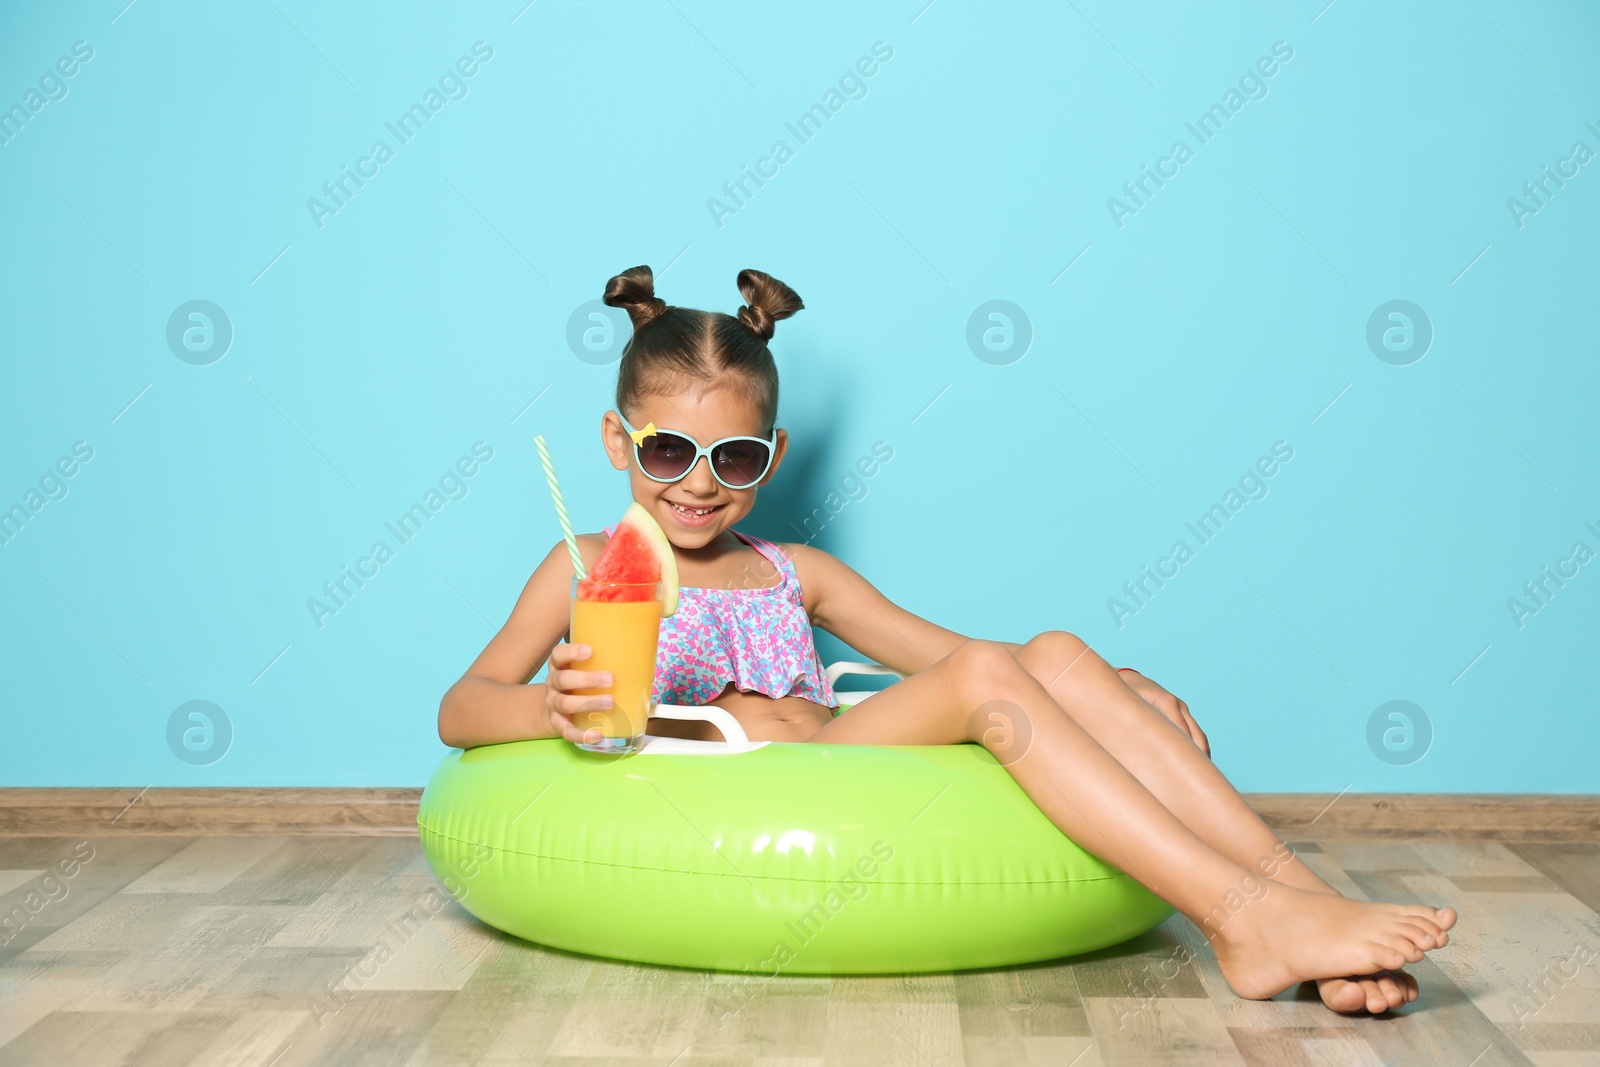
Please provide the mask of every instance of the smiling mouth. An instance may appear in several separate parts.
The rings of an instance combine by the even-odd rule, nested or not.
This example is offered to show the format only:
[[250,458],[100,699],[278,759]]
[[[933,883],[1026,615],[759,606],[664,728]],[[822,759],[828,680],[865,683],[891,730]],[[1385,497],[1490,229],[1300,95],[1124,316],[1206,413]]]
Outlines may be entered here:
[[704,519],[727,505],[724,504],[707,508],[695,508],[679,504],[673,501],[665,501],[678,515],[690,520]]

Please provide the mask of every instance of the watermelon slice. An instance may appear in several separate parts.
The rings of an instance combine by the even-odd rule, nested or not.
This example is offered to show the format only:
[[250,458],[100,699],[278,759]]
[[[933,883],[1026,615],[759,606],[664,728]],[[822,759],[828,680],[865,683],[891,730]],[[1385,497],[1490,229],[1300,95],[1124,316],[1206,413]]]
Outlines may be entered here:
[[677,610],[679,584],[674,553],[671,544],[657,522],[643,506],[634,501],[628,508],[596,563],[578,584],[579,599],[601,601],[616,601],[649,598],[634,590],[601,587],[601,582],[634,583],[661,582],[663,587],[662,614],[669,617]]

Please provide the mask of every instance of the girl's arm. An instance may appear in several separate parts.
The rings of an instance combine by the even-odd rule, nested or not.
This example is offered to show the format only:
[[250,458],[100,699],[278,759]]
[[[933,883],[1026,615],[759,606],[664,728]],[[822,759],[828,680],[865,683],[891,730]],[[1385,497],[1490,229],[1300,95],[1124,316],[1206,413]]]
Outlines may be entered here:
[[[814,625],[830,633],[873,660],[908,677],[928,667],[968,639],[959,633],[935,625],[892,603],[852,568],[826,553],[809,546],[788,544],[781,546],[792,558],[801,582],[802,600]],[[1119,678],[1189,736],[1209,756],[1209,742],[1185,703],[1158,684],[1130,668],[1117,668]],[[1015,652],[1023,646],[1013,642],[1001,642]]]
[[813,624],[840,639],[865,656],[908,677],[930,666],[968,640],[967,636],[934,624],[893,603],[855,570],[827,553],[807,545],[783,544],[794,563],[801,585],[803,602]]
[[[440,740],[448,746],[462,748],[517,740],[563,736],[547,717],[545,684],[527,684],[568,631],[573,568],[564,540],[555,545],[528,580],[506,623],[457,682],[445,693],[439,707],[438,726]],[[602,549],[603,535],[578,534],[581,557],[591,565]]]
[[[835,636],[870,658],[907,676],[930,665],[969,638],[932,623],[892,603],[857,572],[831,555],[807,545],[782,545],[794,561],[813,624]],[[1002,642],[1013,651],[1022,648],[1020,642]],[[1120,672],[1132,668],[1116,668]]]

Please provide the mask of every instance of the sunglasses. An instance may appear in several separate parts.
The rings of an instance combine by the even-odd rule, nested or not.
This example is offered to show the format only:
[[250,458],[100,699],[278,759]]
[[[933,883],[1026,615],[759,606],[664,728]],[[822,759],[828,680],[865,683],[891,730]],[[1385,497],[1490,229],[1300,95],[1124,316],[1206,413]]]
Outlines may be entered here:
[[770,439],[742,436],[730,436],[715,441],[708,447],[701,447],[696,440],[681,432],[656,427],[651,422],[642,430],[635,429],[618,411],[619,418],[632,439],[639,468],[648,477],[658,482],[671,483],[681,480],[692,470],[702,456],[707,456],[712,476],[727,488],[737,490],[749,488],[759,482],[770,467],[775,452],[776,428]]

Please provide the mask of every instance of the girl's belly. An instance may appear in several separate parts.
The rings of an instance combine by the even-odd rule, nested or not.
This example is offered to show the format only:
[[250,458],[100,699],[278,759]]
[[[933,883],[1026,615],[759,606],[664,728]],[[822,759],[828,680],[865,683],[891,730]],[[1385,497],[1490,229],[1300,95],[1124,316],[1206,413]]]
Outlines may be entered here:
[[[733,715],[752,741],[804,741],[833,718],[832,709],[800,697],[773,698],[759,693],[740,692],[731,681],[718,696],[709,702],[722,708]],[[657,736],[716,741],[724,740],[719,729],[707,722],[651,717],[647,732]]]

